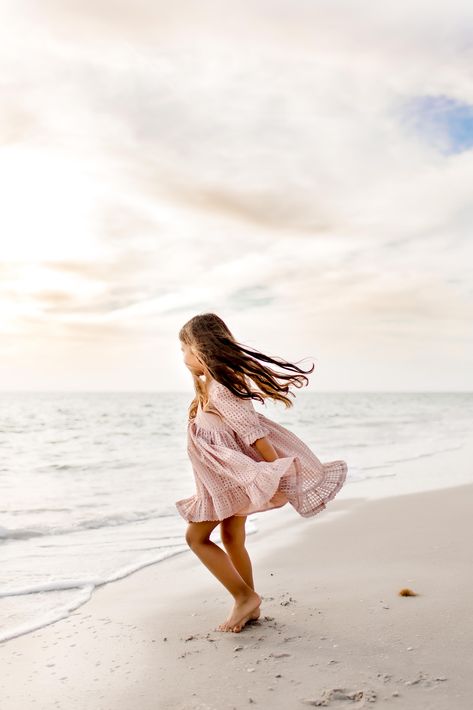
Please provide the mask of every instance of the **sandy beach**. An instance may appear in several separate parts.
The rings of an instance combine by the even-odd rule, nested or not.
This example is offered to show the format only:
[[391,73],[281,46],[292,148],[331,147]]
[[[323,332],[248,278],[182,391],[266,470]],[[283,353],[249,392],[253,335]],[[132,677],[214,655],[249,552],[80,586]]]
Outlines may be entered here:
[[[473,484],[379,500],[351,499],[333,501],[328,509],[312,519],[301,519],[290,506],[263,514],[275,529],[265,536],[264,529],[246,539],[254,567],[256,589],[263,597],[261,618],[238,633],[224,633],[213,630],[231,608],[229,594],[190,551],[144,569],[123,580],[98,588],[91,601],[62,621],[0,645],[2,710],[23,710],[27,708],[82,710],[238,710],[252,705],[263,708],[344,707],[377,707],[469,710],[473,703],[471,668],[473,645],[471,522]],[[418,596],[400,596],[397,592],[408,587]]]

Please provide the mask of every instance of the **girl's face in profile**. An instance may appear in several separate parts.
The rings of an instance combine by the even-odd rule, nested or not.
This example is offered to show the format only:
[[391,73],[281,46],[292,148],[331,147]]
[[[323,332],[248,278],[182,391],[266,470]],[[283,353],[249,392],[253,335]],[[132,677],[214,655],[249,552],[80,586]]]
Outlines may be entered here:
[[189,345],[181,342],[181,350],[184,356],[184,363],[189,370],[198,376],[204,374],[204,370],[202,365],[192,351]]

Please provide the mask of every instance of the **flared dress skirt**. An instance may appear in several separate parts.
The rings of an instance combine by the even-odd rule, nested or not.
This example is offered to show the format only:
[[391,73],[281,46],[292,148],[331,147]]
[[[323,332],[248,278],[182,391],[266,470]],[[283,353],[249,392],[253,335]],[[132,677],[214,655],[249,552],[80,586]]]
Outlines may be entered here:
[[[196,489],[194,495],[174,502],[179,513],[187,522],[219,521],[234,515],[242,516],[281,507],[288,503],[303,517],[311,517],[322,511],[341,489],[347,478],[347,463],[339,460],[322,463],[311,449],[296,435],[288,429],[255,410],[251,399],[243,399],[234,394],[222,383],[212,379],[209,389],[209,403],[215,411],[203,411],[199,404],[196,416],[188,421],[187,438],[187,452],[192,465]],[[266,461],[252,444],[261,437],[267,437],[279,457],[271,462]]]

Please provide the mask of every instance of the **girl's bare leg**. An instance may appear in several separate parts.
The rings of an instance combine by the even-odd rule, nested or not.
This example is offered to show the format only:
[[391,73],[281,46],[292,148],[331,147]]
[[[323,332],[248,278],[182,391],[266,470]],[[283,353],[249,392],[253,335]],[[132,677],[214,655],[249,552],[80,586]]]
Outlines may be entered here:
[[[221,527],[220,536],[227,553],[236,569],[244,581],[254,590],[254,584],[251,560],[245,546],[246,535],[245,526],[247,516],[231,516],[221,522]],[[257,619],[260,615],[260,607],[254,610],[250,616],[251,619]]]
[[236,569],[226,552],[209,539],[212,530],[218,525],[220,521],[205,521],[201,522],[189,522],[186,534],[186,542],[203,563],[227,589],[235,599],[235,604],[229,617],[219,626],[217,630],[239,632],[244,625],[249,620],[251,613],[261,604],[261,598],[244,580]]

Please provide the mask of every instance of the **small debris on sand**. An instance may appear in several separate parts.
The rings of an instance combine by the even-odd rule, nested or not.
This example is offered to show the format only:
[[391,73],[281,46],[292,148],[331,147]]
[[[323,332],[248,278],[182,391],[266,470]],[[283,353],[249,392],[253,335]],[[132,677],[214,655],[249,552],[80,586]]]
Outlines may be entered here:
[[351,691],[341,688],[333,688],[335,689],[324,690],[320,698],[308,699],[301,699],[301,702],[307,705],[316,706],[327,706],[334,701],[347,700],[358,703],[361,701],[374,703],[378,699],[376,694],[372,689],[365,690]]

